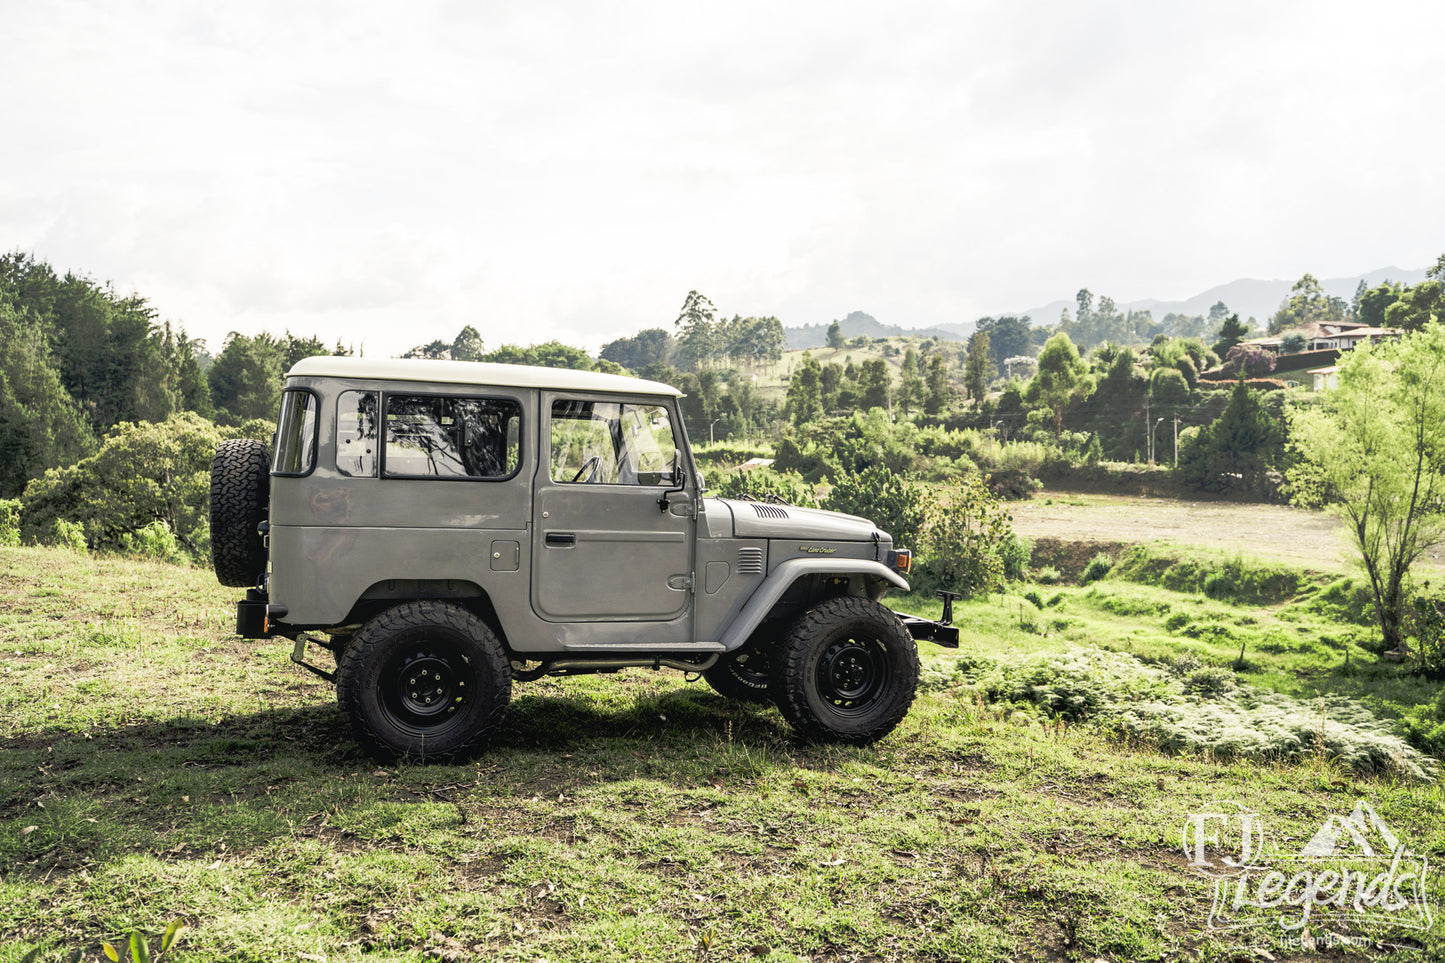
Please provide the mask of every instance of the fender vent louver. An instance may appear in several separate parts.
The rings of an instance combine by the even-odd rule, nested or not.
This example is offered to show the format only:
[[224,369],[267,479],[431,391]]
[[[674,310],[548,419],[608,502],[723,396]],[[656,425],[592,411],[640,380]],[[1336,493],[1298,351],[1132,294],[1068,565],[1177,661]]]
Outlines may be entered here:
[[737,573],[741,576],[754,576],[764,574],[764,554],[761,548],[754,547],[739,549],[737,563]]
[[787,519],[789,516],[787,512],[784,508],[776,505],[759,503],[753,502],[752,507],[756,514],[761,518]]

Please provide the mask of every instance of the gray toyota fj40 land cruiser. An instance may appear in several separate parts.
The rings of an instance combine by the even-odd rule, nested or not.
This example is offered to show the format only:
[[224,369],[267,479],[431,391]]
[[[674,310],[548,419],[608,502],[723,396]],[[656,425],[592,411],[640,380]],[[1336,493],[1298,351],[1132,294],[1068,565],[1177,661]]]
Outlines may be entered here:
[[[665,384],[588,372],[481,363],[317,357],[300,361],[287,375],[273,455],[257,440],[224,441],[213,459],[210,514],[215,570],[222,584],[250,589],[238,608],[238,634],[251,638],[282,636],[294,641],[292,660],[333,682],[359,742],[378,758],[449,759],[475,750],[500,724],[515,680],[661,666],[700,674],[724,696],[774,702],[804,739],[864,744],[885,736],[906,715],[919,677],[915,638],[957,645],[956,628],[895,613],[879,602],[890,588],[906,589],[910,556],[864,518],[787,506],[705,497],[678,411],[679,392]],[[334,673],[307,662],[308,645],[333,652]]]

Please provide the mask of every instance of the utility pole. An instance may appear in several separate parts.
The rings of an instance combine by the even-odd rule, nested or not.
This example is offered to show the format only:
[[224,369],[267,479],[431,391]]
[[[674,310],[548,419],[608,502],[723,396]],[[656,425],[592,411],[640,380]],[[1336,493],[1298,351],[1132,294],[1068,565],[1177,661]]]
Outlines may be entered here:
[[1176,415],[1173,419],[1173,438],[1174,446],[1173,467],[1177,470],[1178,450],[1178,432],[1181,419]]
[[[1148,432],[1147,453],[1147,460],[1151,466],[1154,462],[1153,434],[1152,429]],[[1146,392],[1145,403],[1146,429],[1152,424],[1150,406],[1151,398],[1150,394]]]

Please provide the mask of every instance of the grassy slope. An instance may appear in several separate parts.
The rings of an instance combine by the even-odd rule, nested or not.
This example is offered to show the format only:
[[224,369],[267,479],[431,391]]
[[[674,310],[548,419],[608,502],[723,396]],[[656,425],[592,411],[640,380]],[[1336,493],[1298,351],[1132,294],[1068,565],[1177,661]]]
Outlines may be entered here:
[[[1445,856],[1445,802],[1439,786],[1354,776],[1323,758],[1300,765],[1220,763],[1121,747],[1087,726],[1059,726],[946,689],[923,693],[900,731],[870,750],[798,746],[774,710],[728,702],[670,672],[521,684],[500,744],[468,766],[379,768],[354,748],[327,684],[287,663],[285,643],[242,643],[229,637],[232,595],[203,572],[40,549],[0,549],[0,867],[0,960],[18,960],[28,945],[98,950],[100,941],[186,919],[181,959],[646,959],[989,960],[1006,958],[1237,959],[1245,938],[1208,932],[1209,884],[1185,868],[1178,841],[1187,815],[1220,798],[1259,808],[1275,837],[1297,848],[1330,813],[1344,815],[1363,797],[1416,849]],[[1118,615],[1071,588],[1042,628],[1017,599],[961,606],[965,653],[1042,652],[1081,642],[1175,645],[1154,616]],[[946,665],[954,656],[927,645],[929,661]],[[1165,592],[1169,606],[1206,604]],[[1441,950],[1439,925],[1426,941]]]

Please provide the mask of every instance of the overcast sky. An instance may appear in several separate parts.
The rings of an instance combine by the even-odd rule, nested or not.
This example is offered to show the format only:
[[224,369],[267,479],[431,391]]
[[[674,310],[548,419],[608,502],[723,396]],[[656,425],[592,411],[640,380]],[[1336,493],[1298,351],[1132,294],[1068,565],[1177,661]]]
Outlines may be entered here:
[[179,2],[0,0],[0,250],[19,250],[142,296],[217,352],[228,331],[318,334],[385,356],[474,324],[488,346],[559,339],[588,347],[673,321],[689,289],[702,290],[725,315],[778,315],[787,326],[830,321],[857,309],[902,326],[957,322],[1070,297],[1083,285],[1121,301],[1182,298],[1237,278],[1337,277],[1385,266],[1424,268],[1445,251],[1445,2],[1264,2],[728,2]]

